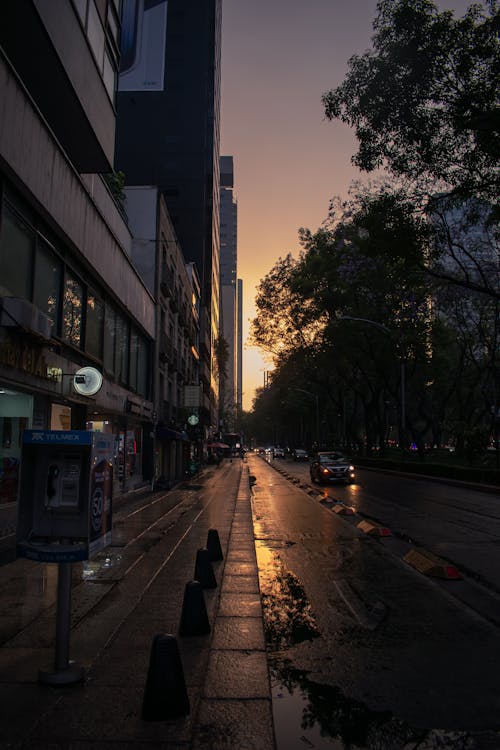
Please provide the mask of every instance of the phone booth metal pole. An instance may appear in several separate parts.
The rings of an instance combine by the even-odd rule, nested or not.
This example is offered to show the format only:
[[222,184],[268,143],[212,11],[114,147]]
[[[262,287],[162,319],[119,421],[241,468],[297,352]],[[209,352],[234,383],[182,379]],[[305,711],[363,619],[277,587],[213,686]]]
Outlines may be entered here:
[[71,609],[71,593],[72,563],[58,563],[57,605],[55,653],[54,672],[39,671],[39,681],[45,684],[57,685],[70,684],[81,681],[84,676],[84,669],[69,661],[69,652]]

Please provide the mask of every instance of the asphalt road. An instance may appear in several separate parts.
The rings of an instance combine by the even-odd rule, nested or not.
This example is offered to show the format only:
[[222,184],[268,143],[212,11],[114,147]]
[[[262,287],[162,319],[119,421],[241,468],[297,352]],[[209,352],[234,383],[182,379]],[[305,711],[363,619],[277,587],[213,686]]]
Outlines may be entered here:
[[336,484],[312,485],[309,475],[308,463],[283,462],[273,462],[325,493],[337,501],[353,507],[359,513],[389,527],[392,532],[449,560],[462,570],[500,593],[500,493],[488,493],[467,486],[453,485],[435,481],[380,473],[358,469],[356,483],[352,485]]
[[[254,524],[271,668],[278,747],[290,749],[303,746],[378,748],[500,748],[500,674],[496,656],[500,647],[500,615],[496,566],[500,514],[496,512],[495,496],[427,482],[360,472],[358,485],[311,492],[307,465],[280,462],[281,473],[261,458],[250,456],[250,470],[258,478],[254,489]],[[488,587],[467,571],[461,580],[436,580],[407,565],[401,555],[416,542],[450,554],[488,578]],[[369,516],[394,528],[395,535],[386,539],[370,536],[358,527],[359,520]],[[335,505],[326,493],[355,508],[353,517],[334,513]],[[304,480],[302,486],[283,476],[283,470]]]

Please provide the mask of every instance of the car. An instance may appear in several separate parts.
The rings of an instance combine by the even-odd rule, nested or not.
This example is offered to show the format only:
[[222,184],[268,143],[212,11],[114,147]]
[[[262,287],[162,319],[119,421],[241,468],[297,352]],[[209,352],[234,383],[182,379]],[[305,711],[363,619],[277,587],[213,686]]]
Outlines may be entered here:
[[283,448],[279,447],[275,447],[274,450],[274,458],[283,458],[285,457],[285,453]]
[[295,461],[308,461],[309,459],[309,455],[306,450],[297,448],[293,450],[292,454],[294,462]]
[[310,473],[311,481],[321,483],[342,481],[350,484],[355,481],[355,469],[350,459],[345,457],[342,453],[334,451],[323,451],[315,454],[310,465]]

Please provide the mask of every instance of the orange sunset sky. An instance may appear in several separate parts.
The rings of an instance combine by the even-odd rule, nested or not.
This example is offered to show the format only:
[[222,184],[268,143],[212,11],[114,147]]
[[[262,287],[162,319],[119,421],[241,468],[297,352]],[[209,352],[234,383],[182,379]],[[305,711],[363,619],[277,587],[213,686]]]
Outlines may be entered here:
[[[339,123],[325,121],[320,95],[342,82],[347,70],[347,61],[352,54],[361,53],[370,46],[376,0],[223,0],[221,154],[234,156],[235,193],[238,204],[238,277],[243,279],[243,409],[250,410],[256,387],[263,386],[264,370],[272,370],[272,364],[247,343],[250,321],[256,314],[254,302],[256,287],[280,256],[299,253],[298,229],[305,226],[315,231],[327,216],[329,201],[334,195],[346,196],[352,179],[365,178],[350,163],[357,144],[349,128]],[[450,9],[460,16],[471,3],[460,0],[438,0],[439,9]]]

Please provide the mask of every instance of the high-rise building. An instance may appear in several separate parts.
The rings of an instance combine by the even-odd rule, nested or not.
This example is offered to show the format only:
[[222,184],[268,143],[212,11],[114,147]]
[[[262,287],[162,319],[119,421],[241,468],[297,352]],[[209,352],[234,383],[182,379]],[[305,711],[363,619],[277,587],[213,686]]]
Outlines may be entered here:
[[206,427],[215,426],[218,387],[214,344],[218,335],[219,319],[219,156],[221,17],[221,0],[161,0],[148,4],[131,0],[124,0],[122,15],[121,68],[117,100],[116,168],[124,173],[126,185],[156,185],[163,194],[175,232],[187,262],[194,262],[198,270],[201,286],[200,335],[200,374],[204,395],[202,414]]
[[237,409],[237,413],[241,415],[242,407],[242,397],[243,393],[242,388],[243,364],[243,280],[238,278],[237,283],[237,334],[236,341],[237,357],[236,380],[236,390],[237,396],[236,401]]
[[[21,435],[26,428],[49,430],[90,430],[113,434],[115,447],[113,489],[115,495],[149,483],[153,475],[151,357],[155,333],[155,303],[131,261],[132,236],[105,177],[113,170],[115,123],[115,91],[119,64],[120,0],[65,2],[20,0],[0,4],[0,79],[1,83],[0,174],[0,505],[16,501],[19,475]],[[82,370],[95,376],[98,390],[86,389],[86,374],[73,377]]]
[[[241,409],[241,304],[242,282],[237,276],[237,203],[234,197],[234,168],[232,156],[220,156],[220,275],[221,297],[221,332],[228,346],[227,376],[223,391],[223,413],[235,422]],[[236,425],[226,425],[233,430]]]

